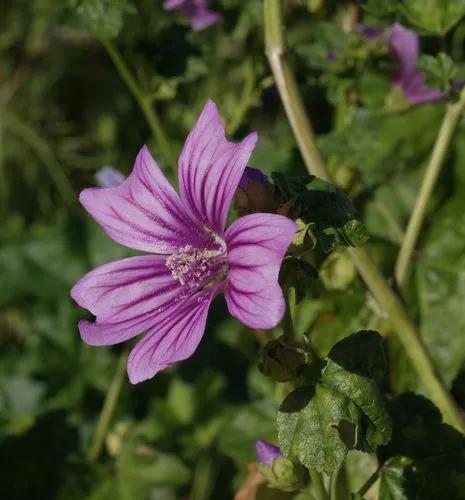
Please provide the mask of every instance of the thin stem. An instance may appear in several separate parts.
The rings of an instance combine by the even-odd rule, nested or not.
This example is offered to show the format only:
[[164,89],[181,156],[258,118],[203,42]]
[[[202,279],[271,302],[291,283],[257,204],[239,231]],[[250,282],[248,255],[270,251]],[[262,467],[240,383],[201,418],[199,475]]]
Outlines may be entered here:
[[[364,248],[350,248],[349,253],[361,276],[379,304],[387,312],[395,332],[411,360],[431,398],[441,410],[446,421],[465,433],[465,421],[439,375],[435,370],[432,360],[402,302],[389,286]],[[293,74],[287,61],[282,32],[282,16],[280,0],[265,0],[265,32],[268,56],[290,123],[294,124],[293,129],[308,171],[325,179],[329,179],[327,168],[316,146],[315,139],[310,122],[304,110],[302,99]]]
[[176,171],[176,159],[172,151],[171,145],[167,137],[157,113],[153,105],[153,97],[142,90],[117,48],[112,42],[103,39],[101,42],[105,48],[120,76],[138,103],[149,125],[155,140],[165,158],[175,173]]
[[61,165],[56,159],[51,149],[45,140],[44,140],[27,124],[21,120],[15,115],[11,113],[6,113],[4,117],[3,125],[5,129],[18,136],[35,152],[46,168],[57,190],[60,194],[64,202],[69,206],[73,204],[76,199],[75,193],[70,181],[64,172]]
[[121,393],[126,372],[126,364],[128,355],[125,349],[120,355],[114,376],[105,398],[98,421],[96,430],[88,455],[89,461],[96,461],[100,454],[118,401]]
[[330,500],[338,500],[339,496],[338,485],[338,481],[340,473],[342,466],[340,466],[334,471],[330,477],[329,490],[329,492]]
[[206,453],[200,456],[195,467],[194,476],[188,500],[208,500],[211,496],[215,480],[216,472],[216,467],[212,457]]
[[370,489],[376,482],[380,476],[383,470],[383,466],[377,468],[375,472],[371,475],[358,491],[358,494],[363,497]]
[[317,500],[329,500],[329,496],[324,484],[323,477],[322,475],[315,471],[309,470],[311,482],[311,488]]
[[445,159],[448,150],[455,130],[465,107],[465,89],[461,94],[458,102],[449,105],[436,140],[430,160],[426,168],[422,183],[407,228],[398,256],[395,268],[395,275],[398,286],[402,286],[407,274],[408,266],[427,212],[429,202]]

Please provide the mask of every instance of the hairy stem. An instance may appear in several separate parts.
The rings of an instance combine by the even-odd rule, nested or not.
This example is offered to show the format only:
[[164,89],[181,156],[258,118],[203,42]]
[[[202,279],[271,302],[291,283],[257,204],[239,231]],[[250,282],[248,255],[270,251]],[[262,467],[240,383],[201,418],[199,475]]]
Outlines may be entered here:
[[152,96],[143,91],[138,83],[115,45],[111,42],[106,40],[101,41],[120,76],[136,100],[146,119],[158,147],[174,172],[176,172],[176,159],[159,117],[154,108]]
[[[395,332],[412,362],[431,398],[441,410],[446,421],[465,433],[465,421],[440,376],[436,371],[431,358],[415,326],[411,320],[402,302],[389,286],[386,280],[373,262],[364,248],[350,248],[349,253],[363,280],[382,308],[387,312]],[[282,31],[283,21],[280,0],[265,0],[265,32],[267,52],[271,68],[287,114],[306,165],[309,172],[329,181],[329,175],[324,161],[319,153],[310,121],[304,109],[302,99],[293,73],[287,59]]]
[[100,454],[118,401],[121,393],[126,372],[126,364],[128,356],[126,348],[120,355],[114,376],[105,398],[98,421],[96,431],[92,441],[88,455],[89,461],[96,461]]
[[398,285],[402,286],[407,274],[408,266],[427,212],[429,202],[445,159],[448,150],[455,130],[465,107],[465,89],[461,93],[459,101],[453,104],[449,104],[436,140],[430,160],[426,168],[422,183],[406,231],[398,256],[395,268],[395,277]]

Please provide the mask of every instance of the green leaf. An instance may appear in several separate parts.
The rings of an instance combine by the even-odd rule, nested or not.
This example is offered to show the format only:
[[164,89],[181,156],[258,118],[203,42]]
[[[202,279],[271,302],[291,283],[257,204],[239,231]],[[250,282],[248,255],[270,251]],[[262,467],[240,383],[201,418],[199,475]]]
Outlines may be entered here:
[[426,79],[426,83],[429,88],[438,89],[445,93],[450,93],[453,87],[453,83],[456,79],[458,70],[452,59],[445,53],[441,52],[435,57],[428,55],[421,55],[419,59],[418,65],[424,74]]
[[338,245],[347,246],[358,246],[363,244],[368,240],[368,235],[349,197],[333,185],[311,176],[291,177],[278,173],[273,173],[272,177],[276,186],[277,196],[283,206],[288,208],[293,218],[299,218],[306,226],[312,240],[319,243],[324,251],[328,252]]
[[320,381],[314,386],[307,386],[296,389],[282,403],[277,417],[279,442],[284,455],[299,459],[307,467],[316,471],[329,474],[342,464],[349,449],[373,450],[377,446],[388,442],[391,431],[391,422],[379,390],[378,385],[385,377],[386,363],[381,336],[374,332],[359,332],[338,343],[329,354],[327,363],[322,372]]
[[422,335],[436,363],[447,382],[451,383],[461,368],[465,360],[465,337],[463,333],[465,326],[465,310],[463,306],[463,295],[465,287],[465,214],[463,200],[457,197],[445,205],[439,212],[435,213],[434,222],[430,227],[421,251],[421,258],[417,265],[416,274]]
[[385,462],[381,481],[380,498],[391,499],[402,499],[418,498],[429,500],[440,498],[463,499],[465,495],[463,487],[465,483],[465,437],[453,428],[443,423],[439,410],[426,398],[410,393],[405,393],[391,400],[388,405],[393,421],[392,441],[386,446],[378,448],[378,452],[381,462]]
[[353,402],[368,419],[368,426],[366,430],[366,443],[355,441],[353,447],[369,451],[379,445],[387,443],[391,436],[392,425],[390,417],[385,408],[383,398],[379,389],[386,375],[387,365],[382,338],[377,332],[361,331],[339,342],[329,353],[327,366],[323,369],[322,383],[337,390]]
[[407,496],[406,487],[405,469],[407,465],[411,464],[410,460],[403,457],[396,457],[385,464],[382,476],[381,475],[379,494],[379,500],[408,500],[413,497]]
[[347,447],[340,438],[337,426],[342,420],[351,421],[357,418],[357,411],[343,395],[318,383],[315,388],[309,387],[300,388],[293,392],[285,399],[280,408],[277,419],[279,443],[282,451],[286,456],[297,457],[303,465],[318,472],[330,474],[344,461],[347,451]]
[[399,10],[404,14],[408,21],[418,28],[424,31],[437,34],[446,34],[465,14],[465,0],[403,0],[399,5]]
[[124,15],[128,13],[134,13],[135,10],[130,0],[68,0],[68,5],[64,8],[63,16],[64,22],[72,27],[86,31],[93,36],[104,39],[111,39],[116,37],[122,29]]

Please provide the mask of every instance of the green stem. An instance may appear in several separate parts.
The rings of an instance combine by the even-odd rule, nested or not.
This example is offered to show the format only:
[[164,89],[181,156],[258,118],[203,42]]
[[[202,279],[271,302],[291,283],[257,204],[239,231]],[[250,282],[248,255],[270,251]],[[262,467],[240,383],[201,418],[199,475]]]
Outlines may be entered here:
[[316,145],[315,136],[310,122],[306,113],[301,95],[299,91],[295,77],[290,67],[286,54],[282,28],[282,19],[281,4],[279,0],[265,0],[264,6],[265,24],[265,34],[266,54],[288,118],[305,163],[313,175],[329,180],[325,164]]
[[89,461],[96,461],[100,454],[118,401],[121,393],[126,372],[126,366],[128,355],[125,349],[120,355],[114,376],[105,398],[98,421],[96,430],[88,455]]
[[[350,248],[349,253],[361,276],[379,304],[387,312],[395,332],[411,360],[431,398],[441,410],[446,421],[465,433],[465,421],[439,375],[435,370],[432,360],[402,302],[389,286],[364,248]],[[312,174],[330,180],[326,166],[316,146],[315,139],[310,122],[304,110],[302,99],[293,74],[288,63],[284,45],[282,30],[282,13],[280,0],[265,0],[265,32],[268,55],[271,67],[289,119],[293,129],[308,171]]]
[[329,500],[329,496],[324,485],[323,476],[315,471],[309,470],[311,482],[311,488],[313,493],[317,500]]
[[340,473],[342,468],[342,466],[340,466],[333,472],[330,478],[329,491],[330,500],[338,500],[339,496],[338,482]]
[[50,147],[35,131],[35,130],[21,120],[15,115],[11,113],[6,113],[3,118],[3,125],[5,129],[18,136],[28,145],[32,148],[46,168],[57,190],[66,204],[70,206],[75,202],[76,196],[70,181],[64,172],[61,165],[56,159]]
[[195,468],[193,480],[188,500],[208,500],[211,496],[215,480],[216,472],[216,466],[211,456],[206,453],[200,456],[198,460]]
[[377,481],[383,470],[383,467],[379,467],[367,480],[358,491],[358,494],[363,497]]
[[432,152],[431,158],[427,166],[419,192],[406,231],[398,256],[395,268],[395,275],[398,286],[402,286],[406,276],[410,260],[413,252],[422,226],[427,212],[429,202],[442,167],[454,133],[460,118],[465,108],[465,89],[461,94],[458,102],[448,105],[447,111],[445,115]]
[[120,76],[138,103],[144,115],[151,130],[155,140],[162,153],[175,173],[177,162],[172,150],[171,145],[167,137],[160,120],[153,106],[153,97],[143,91],[138,83],[115,45],[111,42],[106,40],[101,41]]

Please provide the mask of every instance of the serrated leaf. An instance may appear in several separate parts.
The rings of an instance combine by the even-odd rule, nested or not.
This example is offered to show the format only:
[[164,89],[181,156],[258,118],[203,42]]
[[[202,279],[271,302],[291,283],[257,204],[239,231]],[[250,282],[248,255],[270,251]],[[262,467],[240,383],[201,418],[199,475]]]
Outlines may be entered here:
[[337,427],[338,423],[343,420],[351,421],[357,418],[357,411],[350,402],[341,394],[318,383],[315,388],[307,387],[297,389],[286,398],[280,408],[277,419],[280,448],[285,455],[297,457],[303,465],[318,472],[329,474],[341,465],[347,453],[347,447],[340,439]]
[[67,5],[64,10],[63,17],[64,22],[72,27],[86,31],[93,36],[108,40],[116,37],[122,28],[124,15],[128,13],[134,13],[135,10],[130,0],[69,0]]
[[446,34],[465,14],[465,0],[403,0],[399,5],[399,10],[404,14],[408,21],[418,28],[427,32],[438,34]]
[[391,431],[391,422],[377,384],[385,377],[386,365],[381,336],[374,332],[359,332],[338,343],[329,354],[327,363],[317,384],[296,389],[283,402],[278,413],[278,435],[280,446],[284,454],[298,459],[308,468],[329,474],[343,462],[349,449],[373,450],[378,445],[388,443]]
[[385,466],[380,482],[379,496],[379,500],[409,500],[410,497],[406,495],[406,480],[404,474],[406,465],[411,462],[403,457],[396,457],[388,462]]
[[306,226],[311,240],[318,242],[324,251],[328,252],[338,245],[347,246],[358,246],[364,244],[369,237],[364,225],[358,217],[357,213],[349,197],[333,185],[312,176],[291,177],[278,173],[273,173],[272,177],[276,185],[277,197],[280,201],[282,206],[286,206],[294,218],[299,218]]
[[354,443],[354,448],[370,450],[389,441],[391,435],[392,425],[391,419],[384,406],[384,401],[379,389],[387,369],[382,337],[377,332],[361,331],[339,342],[331,351],[328,356],[328,362],[323,371],[321,382],[327,386],[331,387],[343,394],[355,404],[370,421],[366,430],[366,439],[367,443],[359,442]]

